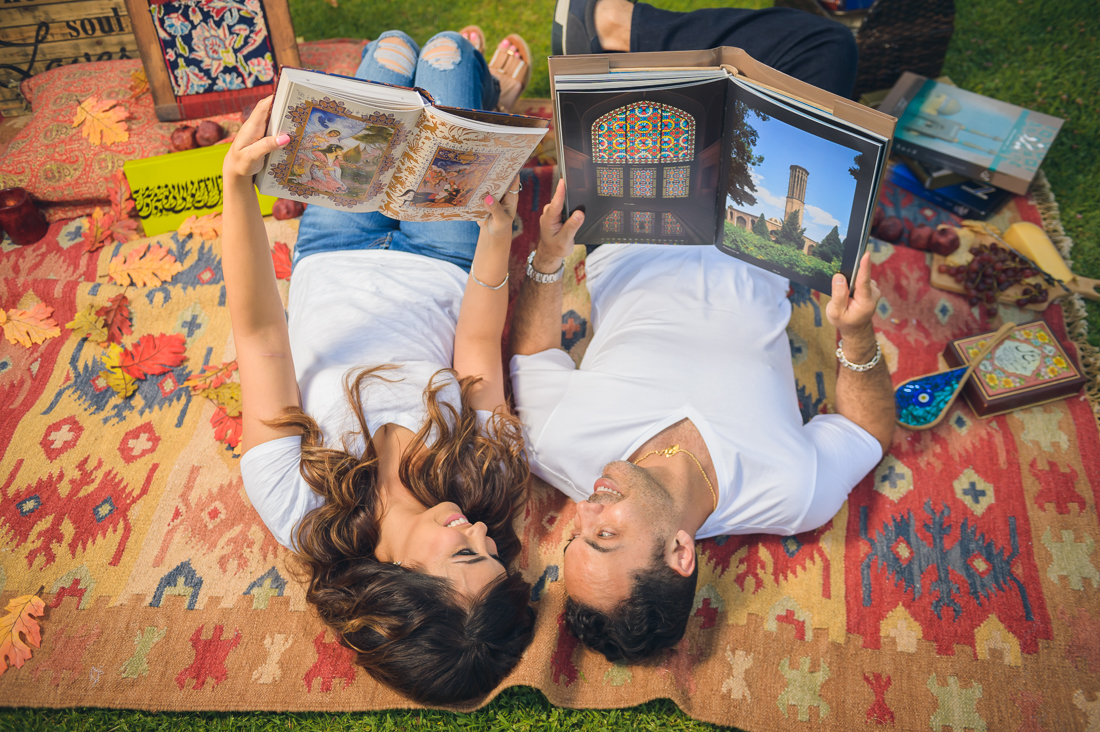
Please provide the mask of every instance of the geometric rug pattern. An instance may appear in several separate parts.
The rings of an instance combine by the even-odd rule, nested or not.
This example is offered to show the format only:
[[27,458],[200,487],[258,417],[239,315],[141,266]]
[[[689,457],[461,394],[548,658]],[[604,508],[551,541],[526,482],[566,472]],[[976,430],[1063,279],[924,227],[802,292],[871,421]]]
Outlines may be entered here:
[[[961,402],[933,431],[898,432],[891,450],[830,522],[816,531],[790,537],[730,536],[700,541],[699,586],[687,634],[677,647],[644,666],[612,664],[580,647],[564,629],[561,555],[575,514],[572,502],[536,480],[520,524],[524,548],[518,560],[538,609],[536,638],[517,670],[502,684],[537,686],[557,705],[582,708],[627,706],[666,696],[695,718],[755,730],[825,729],[1100,730],[1100,524],[1100,433],[1092,406],[1083,395],[981,421]],[[177,259],[183,270],[158,287],[121,287],[106,278],[110,261],[148,243],[138,240],[85,255],[80,240],[86,219],[53,223],[46,240],[30,247],[0,246],[0,307],[27,309],[40,302],[51,307],[62,334],[30,348],[0,341],[0,603],[40,589],[46,604],[42,645],[24,667],[0,675],[0,703],[15,706],[94,706],[168,710],[363,710],[415,706],[368,679],[307,607],[291,554],[276,543],[246,500],[235,451],[222,440],[233,433],[216,404],[185,384],[190,377],[235,359],[220,265],[220,241],[170,234],[153,238]],[[875,321],[894,383],[938,369],[946,342],[1031,315],[1006,306],[991,320],[957,295],[930,288],[928,256],[873,240],[874,277],[885,294]],[[127,347],[146,334],[176,334],[184,340],[186,360],[168,372],[141,380],[132,396],[120,398],[103,377],[105,350],[63,328],[86,305],[103,306],[123,294],[133,314]],[[836,334],[824,317],[825,297],[794,287],[790,341],[803,417],[834,409]],[[538,217],[552,190],[554,169],[526,168],[512,256],[512,285],[518,287],[527,253],[537,240]],[[578,360],[592,336],[581,247],[567,263],[562,342]],[[935,225],[948,216],[887,185],[880,201],[893,214]],[[293,248],[297,222],[267,222],[271,245],[282,257]],[[1045,223],[1033,201],[1020,197],[997,220]],[[1067,309],[1055,304],[1043,316],[1057,336],[1067,339]]]

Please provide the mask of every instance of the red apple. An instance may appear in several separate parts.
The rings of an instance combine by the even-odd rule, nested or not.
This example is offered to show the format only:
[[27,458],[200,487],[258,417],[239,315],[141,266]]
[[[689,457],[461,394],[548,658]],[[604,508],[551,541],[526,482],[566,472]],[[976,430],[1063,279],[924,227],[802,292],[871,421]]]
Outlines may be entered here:
[[171,133],[170,142],[170,152],[177,152],[196,148],[196,132],[194,127],[184,125],[178,127]]
[[221,125],[211,120],[206,120],[199,125],[195,135],[197,144],[204,147],[215,144],[225,137],[225,132]]
[[300,202],[287,199],[279,198],[273,206],[272,214],[275,219],[280,220],[292,219],[301,216],[304,212],[306,205]]

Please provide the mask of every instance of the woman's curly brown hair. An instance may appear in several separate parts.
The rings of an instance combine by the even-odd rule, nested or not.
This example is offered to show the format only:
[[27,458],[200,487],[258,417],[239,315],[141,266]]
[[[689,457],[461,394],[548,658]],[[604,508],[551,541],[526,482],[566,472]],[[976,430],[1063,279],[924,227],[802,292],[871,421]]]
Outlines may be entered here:
[[[325,446],[319,425],[301,409],[292,409],[270,425],[297,428],[302,432],[301,476],[326,501],[304,517],[295,534],[297,553],[308,576],[307,601],[315,606],[321,619],[341,637],[343,643],[357,652],[357,662],[375,679],[423,703],[458,703],[487,693],[515,666],[532,637],[534,622],[529,586],[518,572],[508,571],[471,600],[460,597],[449,580],[376,560],[374,553],[380,537],[381,502],[377,482],[379,459],[363,414],[362,391],[370,378],[383,379],[392,365],[349,372],[344,390],[359,424],[364,447],[361,457],[347,448],[357,433],[345,435],[340,449]],[[448,501],[458,504],[471,522],[484,521],[505,567],[509,569],[521,546],[512,521],[525,499],[528,474],[520,425],[514,415],[496,412],[483,430],[467,398],[478,377],[460,379],[461,408],[439,400],[439,393],[457,374],[448,368],[433,376],[424,393],[428,418],[402,457],[399,470],[401,481],[426,508]]]

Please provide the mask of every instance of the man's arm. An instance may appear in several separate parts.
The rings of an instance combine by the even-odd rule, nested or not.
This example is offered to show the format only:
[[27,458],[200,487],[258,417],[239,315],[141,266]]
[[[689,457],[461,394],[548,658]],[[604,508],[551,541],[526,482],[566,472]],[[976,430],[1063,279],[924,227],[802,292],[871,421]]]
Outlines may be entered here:
[[[865,253],[851,293],[842,275],[834,276],[832,298],[826,308],[827,319],[838,329],[843,345],[844,356],[851,364],[867,364],[874,358],[877,348],[876,336],[871,321],[881,293],[870,277],[870,255]],[[896,424],[896,413],[892,382],[885,362],[881,360],[875,367],[865,372],[857,372],[840,365],[837,380],[837,411],[868,432],[880,442],[884,452],[890,448]]]
[[[554,283],[540,284],[528,278],[524,283],[516,302],[511,328],[510,355],[529,355],[561,347],[561,315],[563,284],[561,278]],[[546,206],[540,220],[540,241],[532,264],[537,271],[549,274],[557,272],[567,255],[572,252],[575,234],[584,221],[584,212],[576,211],[563,223],[561,219],[565,196],[564,181],[559,181],[554,197]]]

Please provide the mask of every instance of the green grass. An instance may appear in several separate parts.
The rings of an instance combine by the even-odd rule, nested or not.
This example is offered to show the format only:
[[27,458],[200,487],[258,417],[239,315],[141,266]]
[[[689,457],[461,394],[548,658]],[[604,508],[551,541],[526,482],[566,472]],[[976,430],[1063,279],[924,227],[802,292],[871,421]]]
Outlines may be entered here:
[[839,270],[839,264],[827,263],[822,260],[780,243],[765,239],[750,231],[741,228],[727,221],[725,225],[725,244],[747,255],[790,269],[802,275],[830,278]]
[[[1074,272],[1100,279],[1100,89],[1100,43],[1100,9],[1094,0],[957,0],[956,31],[943,70],[960,86],[1068,120],[1043,166],[1060,205],[1065,230],[1074,240]],[[536,689],[508,689],[484,709],[472,714],[416,711],[342,714],[212,713],[152,713],[105,710],[0,710],[0,732],[51,730],[141,731],[186,729],[249,732],[297,730],[323,732],[359,730],[592,730],[615,729],[664,730],[712,730],[720,728],[691,720],[669,701],[656,701],[629,710],[577,711],[554,708]],[[372,37],[389,28],[402,28],[422,43],[436,32],[476,22],[484,29],[491,45],[510,32],[520,32],[528,41],[537,60],[526,96],[548,97],[545,56],[549,53],[549,29],[554,0],[532,0],[491,6],[474,0],[419,0],[402,4],[369,0],[341,0],[337,9],[320,0],[290,0],[296,33],[310,40],[334,37]],[[1100,304],[1089,302],[1089,339],[1100,348]],[[685,10],[723,3],[692,0],[659,0],[661,8]],[[734,4],[744,7],[768,7],[768,0],[744,0]]]

